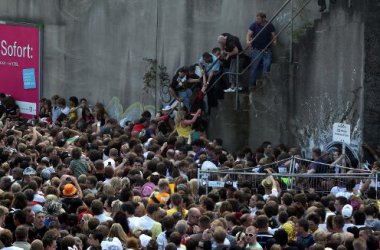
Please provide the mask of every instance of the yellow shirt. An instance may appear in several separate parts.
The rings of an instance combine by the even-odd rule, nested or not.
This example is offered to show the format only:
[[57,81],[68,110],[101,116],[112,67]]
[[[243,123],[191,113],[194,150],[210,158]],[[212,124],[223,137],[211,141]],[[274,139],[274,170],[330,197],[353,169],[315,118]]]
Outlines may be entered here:
[[[172,208],[168,210],[167,209],[167,214],[168,216],[172,216],[174,213],[179,212],[177,208],[173,207],[175,208]],[[183,215],[182,213],[182,218],[185,218],[187,216],[188,212],[188,210],[184,209],[182,211]]]
[[190,137],[192,131],[192,127],[190,126],[181,127],[183,126],[180,124],[176,126],[176,130],[178,134],[178,136],[183,137],[187,139]]

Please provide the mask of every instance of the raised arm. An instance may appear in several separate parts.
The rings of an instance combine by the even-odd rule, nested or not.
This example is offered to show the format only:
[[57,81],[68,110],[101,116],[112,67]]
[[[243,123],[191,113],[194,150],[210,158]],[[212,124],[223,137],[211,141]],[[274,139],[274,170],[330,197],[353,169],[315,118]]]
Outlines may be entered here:
[[189,126],[187,125],[192,125],[197,119],[200,115],[201,114],[201,110],[199,109],[192,118],[191,120],[184,120],[182,121],[182,125]]
[[249,29],[246,35],[246,42],[247,46],[250,46],[252,42],[252,40],[253,32],[250,30]]

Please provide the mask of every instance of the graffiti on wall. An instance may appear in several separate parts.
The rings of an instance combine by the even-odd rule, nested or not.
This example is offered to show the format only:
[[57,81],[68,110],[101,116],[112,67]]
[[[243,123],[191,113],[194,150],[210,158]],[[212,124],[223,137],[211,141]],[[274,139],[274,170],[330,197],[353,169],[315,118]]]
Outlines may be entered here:
[[106,110],[111,117],[116,119],[119,121],[123,120],[126,121],[134,121],[140,118],[143,111],[149,111],[153,116],[155,113],[155,109],[154,105],[144,105],[139,102],[136,102],[130,105],[126,108],[124,110],[124,108],[119,98],[115,97],[113,97],[108,103],[106,106]]
[[341,105],[337,105],[335,101],[327,92],[320,96],[315,96],[306,101],[301,105],[303,110],[304,110],[302,118],[298,118],[292,121],[293,132],[296,136],[297,141],[303,151],[305,156],[310,157],[312,149],[316,147],[329,151],[338,144],[332,141],[332,128],[334,123],[339,122],[347,123],[351,125],[351,144],[347,146],[348,150],[357,158],[359,154],[362,139],[361,120],[359,116],[358,107],[357,103],[359,98],[360,87],[352,91],[353,97],[351,100],[347,101]]

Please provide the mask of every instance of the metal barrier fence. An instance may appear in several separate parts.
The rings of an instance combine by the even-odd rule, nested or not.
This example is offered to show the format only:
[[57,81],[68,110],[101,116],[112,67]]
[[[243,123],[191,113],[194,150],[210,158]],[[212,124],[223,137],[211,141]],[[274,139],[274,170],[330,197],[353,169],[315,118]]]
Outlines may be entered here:
[[[207,193],[210,188],[220,188],[233,185],[236,189],[242,186],[249,186],[253,189],[258,189],[264,179],[270,175],[279,183],[281,190],[298,190],[300,191],[312,189],[316,192],[321,193],[329,193],[334,186],[344,186],[349,181],[354,180],[358,186],[370,178],[376,185],[376,191],[378,185],[377,176],[366,170],[349,168],[337,165],[333,165],[303,159],[295,157],[286,159],[269,164],[252,168],[245,168],[221,170],[202,170],[201,167],[198,171],[198,181],[199,186],[205,188]],[[307,173],[306,169],[314,168],[318,171]],[[271,169],[272,173],[266,173],[267,169]],[[343,169],[348,172],[344,173]],[[319,172],[324,170],[324,173]]]

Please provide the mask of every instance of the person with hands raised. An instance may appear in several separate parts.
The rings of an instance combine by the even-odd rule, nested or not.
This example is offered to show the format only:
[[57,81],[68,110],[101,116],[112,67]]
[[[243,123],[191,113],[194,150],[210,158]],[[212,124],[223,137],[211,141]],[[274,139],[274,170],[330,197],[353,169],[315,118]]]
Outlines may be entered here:
[[187,139],[190,137],[192,130],[192,124],[194,124],[199,116],[201,115],[201,111],[202,110],[198,109],[191,119],[186,119],[186,111],[184,110],[178,110],[175,119],[175,126],[178,136],[183,137]]

